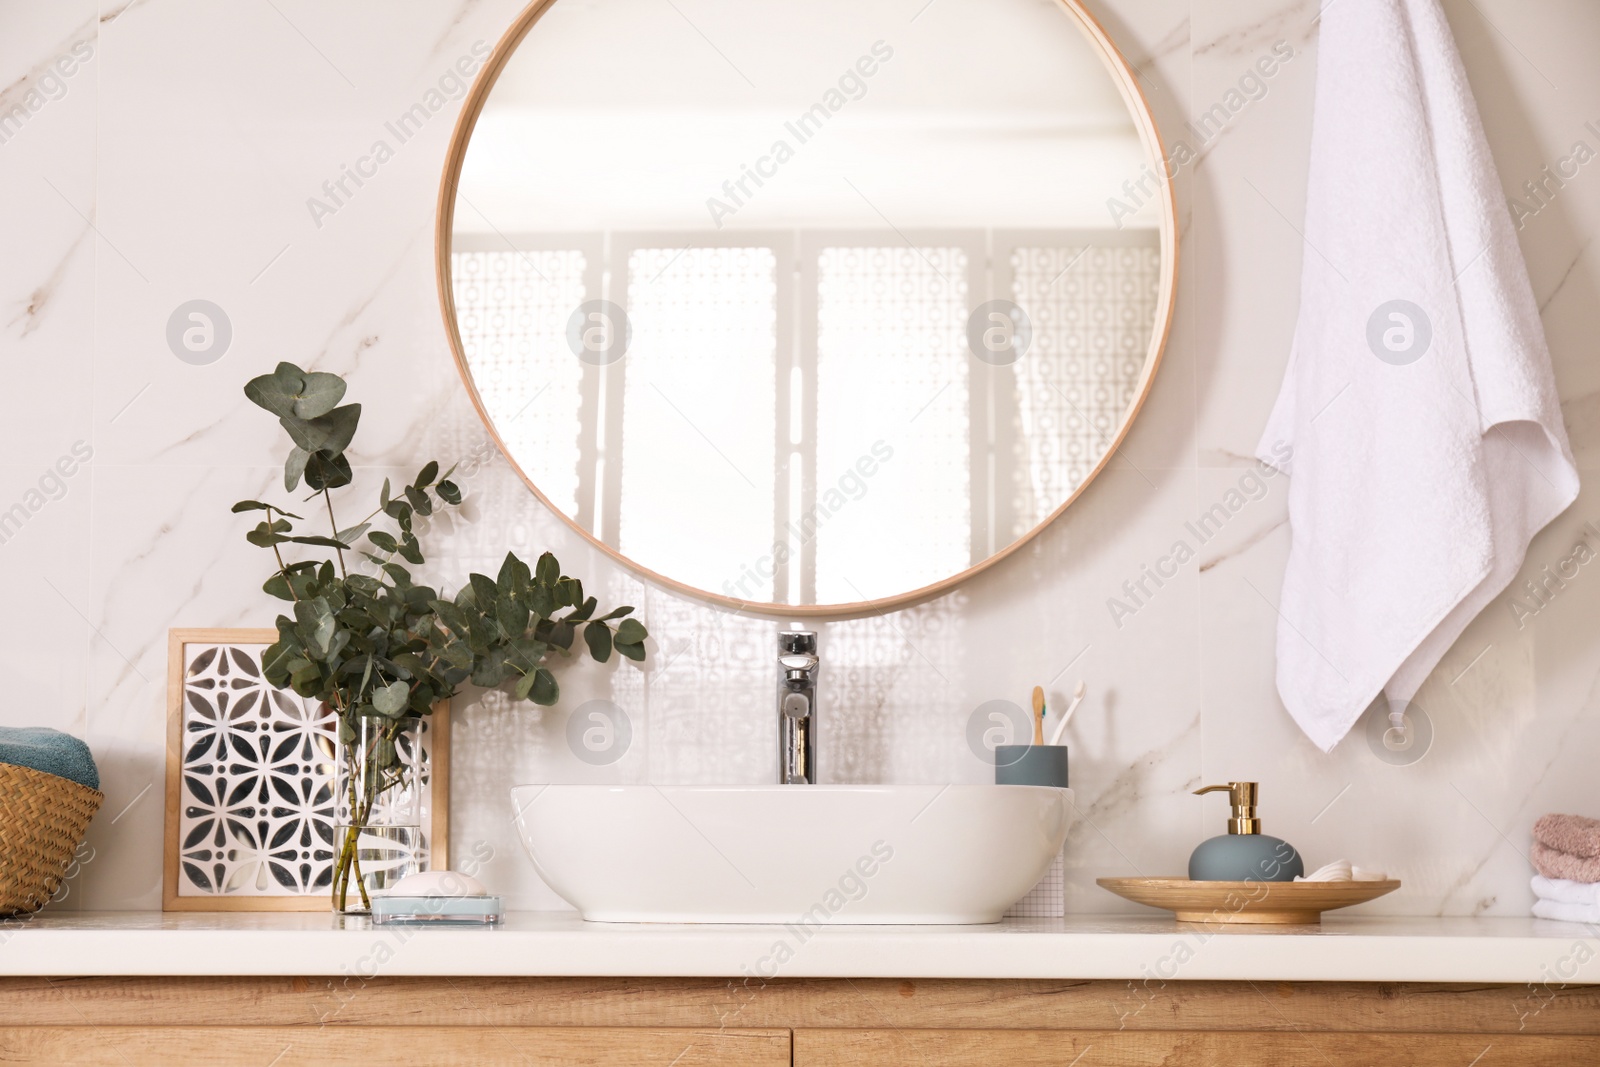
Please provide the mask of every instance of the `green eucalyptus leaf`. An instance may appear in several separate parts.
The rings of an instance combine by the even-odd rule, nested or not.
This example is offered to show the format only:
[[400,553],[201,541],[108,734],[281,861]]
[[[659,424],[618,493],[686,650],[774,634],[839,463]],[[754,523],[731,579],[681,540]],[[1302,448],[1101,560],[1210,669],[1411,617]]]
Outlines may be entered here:
[[645,649],[642,644],[617,643],[615,647],[618,653],[631,660],[642,663],[646,657]]
[[513,642],[508,657],[514,663],[524,668],[530,669],[540,664],[548,652],[549,645],[543,641],[536,638],[523,637]]
[[291,492],[298,486],[305,472],[311,453],[298,447],[294,447],[285,461],[284,482],[286,491]]
[[565,621],[574,622],[581,622],[590,619],[597,606],[597,600],[592,597],[582,601],[580,606],[565,617]]
[[496,603],[499,598],[499,590],[494,581],[485,575],[478,573],[472,573],[469,577],[469,588],[472,594],[473,600],[480,608],[485,608]]
[[559,699],[559,688],[556,680],[551,672],[545,668],[541,667],[534,672],[534,678],[529,695],[536,704],[543,706],[553,706]]
[[250,543],[259,547],[272,547],[289,539],[287,533],[292,527],[289,522],[282,520],[275,520],[269,523],[264,521],[259,524],[245,536]]
[[315,694],[321,680],[321,673],[319,667],[315,664],[311,664],[292,672],[290,678],[290,685],[297,694],[303,696],[311,696]]
[[268,676],[285,675],[289,672],[289,661],[295,658],[296,650],[280,641],[269,646],[261,653],[261,663],[263,674]]
[[551,645],[566,650],[570,650],[576,634],[575,626],[569,621],[564,620],[553,625],[548,633],[548,640]]
[[314,648],[325,658],[330,648],[337,621],[326,599],[321,596],[308,600],[300,600],[294,606],[295,616],[301,631]]
[[512,638],[519,637],[527,628],[530,617],[529,608],[514,597],[500,596],[495,603],[495,614],[507,637]]
[[610,629],[604,622],[591,622],[584,627],[583,635],[591,655],[597,662],[605,663],[609,660],[612,651],[613,641]]
[[281,361],[272,373],[251,379],[244,387],[245,396],[258,406],[280,417],[295,416],[295,404],[305,384],[305,372],[293,364]]
[[341,549],[350,549],[351,545],[335,539],[319,535],[304,535],[286,538],[286,540],[294,543]]
[[274,597],[291,602],[296,598],[289,581],[285,575],[280,572],[269,577],[263,585],[263,591]]
[[335,539],[341,542],[347,547],[351,546],[370,529],[370,523],[363,523],[357,526],[340,531],[335,534]]
[[435,488],[439,496],[447,503],[451,505],[459,505],[462,500],[461,490],[455,483],[449,480],[441,480]]
[[247,383],[244,389],[245,395],[254,403],[278,416],[310,419],[326,414],[334,408],[345,393],[346,384],[339,375],[327,373],[308,373],[291,363],[280,362],[272,374],[260,376]]
[[231,510],[235,514],[258,510],[273,511],[287,518],[296,519],[301,519],[301,516],[288,512],[278,506],[254,500],[246,500],[234,504]]
[[372,696],[372,704],[378,713],[390,718],[398,718],[406,709],[410,694],[410,688],[405,681],[396,681],[387,686],[375,687]]
[[495,649],[476,663],[471,674],[471,683],[481,688],[493,688],[503,684],[511,671],[503,649]]
[[458,636],[463,636],[469,633],[472,628],[468,614],[458,606],[442,600],[429,604],[441,623]]
[[392,535],[383,531],[372,531],[368,536],[368,540],[384,552],[392,553],[397,550],[398,544]]
[[291,416],[280,417],[280,423],[298,447],[312,453],[325,452],[337,455],[343,453],[352,440],[357,428],[361,412],[361,404],[352,404],[333,409],[317,417],[308,419]]
[[302,419],[313,419],[327,414],[336,408],[346,391],[346,383],[339,375],[325,372],[303,373],[303,385],[294,401],[293,414]]
[[406,486],[403,491],[407,500],[417,513],[426,516],[432,514],[432,504],[426,492],[413,486]]
[[519,678],[514,688],[514,694],[517,700],[527,700],[537,679],[537,670],[530,670]]
[[541,585],[554,585],[560,578],[560,566],[555,556],[549,552],[545,552],[538,558],[535,575],[537,582]]
[[617,643],[635,645],[642,643],[648,635],[646,628],[636,620],[630,618],[622,621],[617,628],[616,637]]
[[496,583],[501,591],[516,595],[525,591],[530,583],[531,576],[528,566],[512,552],[508,552],[496,579]]
[[307,487],[314,491],[343,487],[350,484],[353,479],[353,472],[348,459],[341,454],[319,450],[309,456],[305,469],[305,476]]
[[433,484],[439,473],[439,464],[435,461],[429,461],[421,470],[412,485],[417,489],[427,488]]
[[418,566],[424,562],[424,557],[420,549],[420,544],[415,536],[407,531],[399,548],[399,554],[407,561]]
[[347,720],[341,717],[339,722],[338,733],[340,742],[345,745],[351,745],[355,743],[357,736],[354,726]]

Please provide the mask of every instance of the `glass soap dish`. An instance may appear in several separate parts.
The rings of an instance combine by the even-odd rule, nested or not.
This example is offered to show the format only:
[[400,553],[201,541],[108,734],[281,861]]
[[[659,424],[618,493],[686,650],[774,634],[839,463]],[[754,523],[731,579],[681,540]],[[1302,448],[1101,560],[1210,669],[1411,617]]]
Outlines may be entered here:
[[400,924],[405,925],[458,925],[477,926],[496,925],[503,921],[502,902],[500,896],[478,896],[464,897],[388,895],[372,897],[371,921],[376,925]]

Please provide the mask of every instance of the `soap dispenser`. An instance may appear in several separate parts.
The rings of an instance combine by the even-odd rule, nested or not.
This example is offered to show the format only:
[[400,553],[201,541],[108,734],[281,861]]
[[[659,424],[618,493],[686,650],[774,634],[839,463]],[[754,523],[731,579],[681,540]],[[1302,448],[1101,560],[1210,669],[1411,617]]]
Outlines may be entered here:
[[1224,790],[1229,793],[1232,810],[1227,833],[1204,841],[1193,852],[1189,861],[1189,879],[1193,881],[1249,881],[1288,882],[1304,873],[1303,861],[1292,845],[1278,838],[1261,834],[1261,821],[1256,815],[1258,783],[1234,781],[1224,785],[1211,785],[1195,791],[1195,795]]

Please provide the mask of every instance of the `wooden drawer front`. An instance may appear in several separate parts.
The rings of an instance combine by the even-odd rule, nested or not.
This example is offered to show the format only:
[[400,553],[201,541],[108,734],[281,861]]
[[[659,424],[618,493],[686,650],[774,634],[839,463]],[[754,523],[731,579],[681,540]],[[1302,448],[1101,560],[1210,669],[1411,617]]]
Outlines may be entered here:
[[1426,1033],[1336,1033],[1147,1031],[798,1029],[794,1031],[794,1067],[883,1067],[890,1064],[914,1064],[926,1067],[1192,1067],[1298,1067],[1302,1065],[1407,1065],[1411,1067],[1570,1067],[1579,1064],[1600,1064],[1600,1036],[1453,1035]]
[[606,1067],[617,1064],[670,1067],[790,1067],[790,1033],[781,1029],[596,1028],[388,1026],[343,1026],[183,1027],[141,1026],[19,1027],[0,1028],[0,1063],[54,1065],[69,1063],[86,1067],[141,1067],[145,1065],[205,1065],[219,1067],[289,1067],[296,1064],[364,1066],[389,1063],[471,1066],[514,1063],[520,1067]]

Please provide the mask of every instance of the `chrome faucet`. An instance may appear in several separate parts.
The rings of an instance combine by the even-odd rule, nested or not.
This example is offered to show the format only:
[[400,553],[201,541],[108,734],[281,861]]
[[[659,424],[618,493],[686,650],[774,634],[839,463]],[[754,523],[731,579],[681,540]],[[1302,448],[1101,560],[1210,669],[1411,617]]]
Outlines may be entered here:
[[779,643],[779,663],[781,674],[778,691],[779,729],[779,784],[817,784],[816,740],[816,694],[819,663],[816,633],[807,631],[781,631]]

